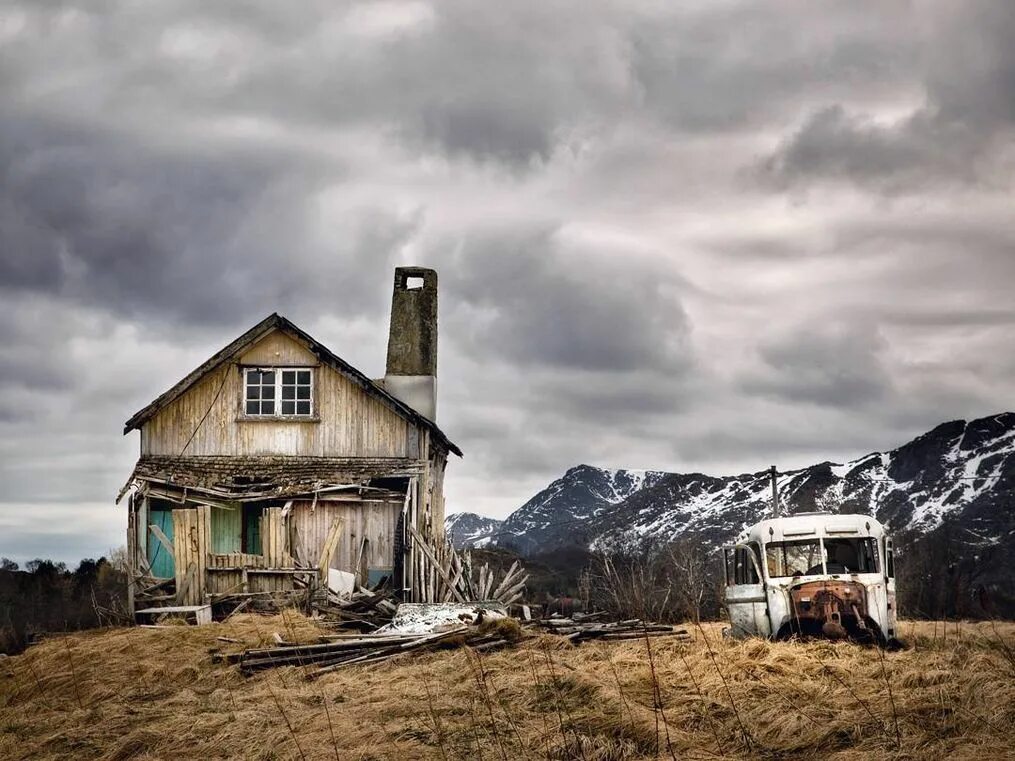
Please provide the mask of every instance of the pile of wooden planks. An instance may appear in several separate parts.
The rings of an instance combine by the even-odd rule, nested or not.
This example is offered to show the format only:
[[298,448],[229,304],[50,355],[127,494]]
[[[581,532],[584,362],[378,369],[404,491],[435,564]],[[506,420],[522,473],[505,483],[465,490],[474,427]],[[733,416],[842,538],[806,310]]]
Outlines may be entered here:
[[353,629],[361,631],[371,631],[391,621],[397,609],[397,603],[388,589],[370,590],[360,587],[348,598],[342,598],[325,589],[320,590],[314,601],[313,606],[317,611],[337,627]]
[[667,636],[691,639],[686,629],[660,624],[647,623],[639,619],[632,619],[614,622],[601,622],[597,620],[601,615],[593,614],[586,616],[576,615],[571,618],[555,617],[534,621],[532,625],[551,633],[563,636],[576,643],[592,639],[609,640],[642,639],[649,637]]
[[246,650],[236,654],[221,656],[226,661],[237,664],[246,676],[265,669],[285,666],[314,667],[306,672],[307,679],[314,679],[347,666],[380,662],[407,653],[417,653],[442,647],[467,645],[478,651],[490,650],[509,645],[509,640],[495,631],[483,630],[477,627],[455,626],[439,632],[423,634],[398,633],[361,635],[351,634],[330,635],[317,644],[291,645]]

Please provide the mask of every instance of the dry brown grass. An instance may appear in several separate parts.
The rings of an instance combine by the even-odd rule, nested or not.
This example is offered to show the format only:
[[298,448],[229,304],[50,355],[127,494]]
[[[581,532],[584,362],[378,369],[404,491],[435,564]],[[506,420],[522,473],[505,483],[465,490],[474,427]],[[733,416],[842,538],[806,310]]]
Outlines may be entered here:
[[[288,667],[244,679],[234,666],[212,663],[208,648],[235,650],[243,646],[215,641],[216,636],[234,637],[248,646],[270,643],[272,631],[302,642],[318,636],[317,626],[295,613],[269,618],[243,615],[223,625],[156,630],[120,629],[74,634],[51,639],[17,657],[0,660],[0,758],[48,758],[461,759],[519,759],[754,758],[1015,758],[1015,624],[906,623],[901,629],[911,648],[883,654],[851,644],[723,642],[717,624],[695,629],[692,643],[663,638],[652,640],[653,681],[643,640],[574,645],[548,636],[523,641],[516,649],[481,655],[462,649],[406,658],[370,667],[353,667],[307,683],[300,668]],[[885,678],[891,679],[894,711]]]

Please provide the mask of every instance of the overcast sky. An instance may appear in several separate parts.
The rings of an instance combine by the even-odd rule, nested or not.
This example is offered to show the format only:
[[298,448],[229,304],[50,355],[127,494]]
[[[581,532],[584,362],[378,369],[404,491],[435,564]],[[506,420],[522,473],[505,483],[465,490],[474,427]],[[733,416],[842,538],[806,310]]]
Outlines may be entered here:
[[401,263],[435,267],[440,275],[439,423],[466,454],[449,465],[448,508],[504,516],[573,464],[727,473],[842,459],[897,445],[942,421],[1015,408],[1015,207],[1015,4],[1008,2],[507,2],[231,2],[0,2],[0,546],[0,556],[78,559],[123,543],[125,513],[111,504],[137,456],[138,434],[121,436],[123,421],[216,350],[272,311],[281,312],[373,378],[383,374],[392,269]]

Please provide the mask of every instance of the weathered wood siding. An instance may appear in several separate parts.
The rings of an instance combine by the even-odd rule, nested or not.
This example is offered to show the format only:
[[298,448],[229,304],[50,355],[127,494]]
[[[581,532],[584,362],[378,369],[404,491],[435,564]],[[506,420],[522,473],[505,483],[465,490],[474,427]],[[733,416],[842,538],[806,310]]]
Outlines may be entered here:
[[[312,501],[299,501],[294,503],[290,517],[290,535],[297,546],[297,554],[316,565],[332,524],[336,518],[342,518],[342,530],[338,546],[331,559],[330,568],[358,573],[363,569],[390,569],[394,563],[394,542],[397,519],[402,507],[402,502],[354,502],[318,501],[315,508]],[[362,557],[360,551],[361,544],[365,547]]]
[[[311,456],[420,457],[419,429],[345,376],[328,366],[319,365],[316,357],[299,343],[283,333],[277,331],[264,338],[242,356],[237,364],[231,364],[209,375],[143,425],[141,433],[141,453],[165,455],[292,455]],[[311,366],[315,368],[315,421],[244,420],[241,414],[243,389],[242,365],[279,366]]]
[[205,506],[172,510],[175,578],[177,593],[177,603],[181,605],[196,605],[203,602],[208,554],[207,550],[210,545],[210,507]]
[[432,526],[436,534],[443,535],[444,531],[445,515],[444,482],[444,476],[447,462],[446,455],[438,453],[431,458],[430,465],[430,481],[432,488],[430,497],[431,501]]
[[210,552],[219,554],[230,553],[239,553],[242,548],[242,505],[238,503],[225,508],[213,507],[211,511],[211,543]]

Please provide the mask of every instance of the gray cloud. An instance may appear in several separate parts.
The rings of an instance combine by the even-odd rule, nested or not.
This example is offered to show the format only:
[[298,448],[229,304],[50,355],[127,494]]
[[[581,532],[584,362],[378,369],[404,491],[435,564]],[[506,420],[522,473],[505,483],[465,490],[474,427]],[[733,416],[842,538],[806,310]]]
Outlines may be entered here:
[[[7,3],[0,15],[0,300],[0,523],[0,555],[20,536],[56,553],[102,554],[122,513],[107,508],[136,456],[137,439],[119,436],[123,420],[266,313],[280,310],[372,376],[382,373],[392,266],[413,263],[438,268],[441,282],[440,419],[468,456],[448,469],[449,506],[503,514],[575,462],[709,472],[754,471],[774,461],[789,468],[895,445],[945,419],[997,413],[1014,397],[1010,284],[1015,276],[1015,219],[1011,216],[1013,18],[1003,3],[898,3],[827,6],[796,2],[510,4],[495,13],[468,2],[308,3],[299,10],[265,0],[231,6],[186,0],[133,4]],[[38,519],[67,522],[77,508],[90,545],[27,534]]]
[[[467,334],[470,351],[524,364],[538,364],[593,371],[630,371],[648,368],[664,368],[678,372],[692,362],[687,337],[691,327],[678,295],[683,282],[676,276],[662,277],[649,266],[619,262],[596,251],[567,252],[556,231],[543,230],[523,237],[510,233],[464,241],[457,259],[442,278],[451,300],[459,305],[472,327]],[[476,311],[482,316],[477,320],[470,319]]]
[[961,10],[953,6],[929,17],[931,29],[920,78],[925,100],[907,116],[885,123],[866,112],[834,104],[813,111],[799,127],[765,163],[762,171],[781,184],[790,185],[821,179],[870,185],[889,192],[915,192],[928,183],[946,182],[1010,187],[1012,163],[1011,147],[1015,141],[1015,51],[1010,43],[1015,30],[1015,14],[1009,6],[990,2],[965,3]]
[[792,402],[815,403],[830,407],[850,408],[869,405],[889,393],[891,389],[891,379],[880,357],[887,347],[883,338],[871,326],[860,323],[855,325],[837,325],[802,328],[788,335],[764,342],[758,349],[762,364],[742,380],[742,387],[749,393],[769,394]]
[[0,161],[8,168],[0,195],[0,219],[8,221],[0,233],[0,282],[9,290],[54,294],[87,306],[101,305],[128,318],[171,318],[193,324],[238,326],[255,321],[274,309],[318,307],[326,302],[331,310],[353,314],[379,309],[376,292],[348,286],[350,271],[370,272],[378,283],[386,280],[396,251],[417,224],[412,214],[400,216],[381,209],[357,209],[346,217],[333,220],[324,236],[334,249],[312,238],[314,197],[329,183],[341,182],[341,167],[330,167],[330,175],[306,160],[211,145],[169,150],[140,143],[128,135],[82,130],[35,119],[7,120],[0,126]]

